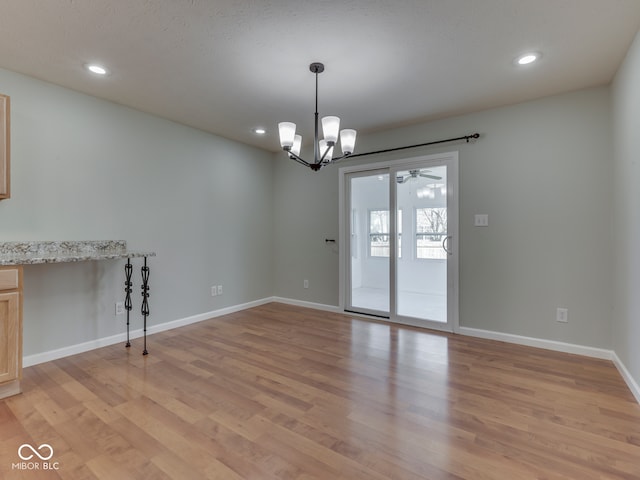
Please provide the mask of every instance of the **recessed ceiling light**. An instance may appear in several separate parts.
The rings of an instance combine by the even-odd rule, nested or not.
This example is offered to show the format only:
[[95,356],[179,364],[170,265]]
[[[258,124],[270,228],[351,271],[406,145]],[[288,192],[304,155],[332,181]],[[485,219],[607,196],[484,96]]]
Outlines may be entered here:
[[266,129],[261,127],[258,127],[253,129],[253,132],[258,135],[262,135],[266,134]]
[[538,53],[528,53],[521,56],[516,59],[516,63],[519,65],[527,65],[532,63],[536,61],[542,56]]
[[106,75],[108,72],[106,68],[98,64],[87,64],[86,63],[85,68],[91,72],[98,75]]

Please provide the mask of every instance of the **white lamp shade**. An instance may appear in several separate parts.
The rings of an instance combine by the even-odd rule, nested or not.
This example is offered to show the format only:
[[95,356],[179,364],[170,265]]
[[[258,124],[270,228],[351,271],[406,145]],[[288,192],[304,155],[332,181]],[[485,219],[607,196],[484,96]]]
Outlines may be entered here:
[[333,116],[328,116],[323,118],[322,119],[322,125],[324,137],[324,140],[331,143],[336,143],[338,139],[340,121],[339,117]]
[[296,155],[300,154],[301,145],[302,141],[302,136],[300,135],[295,135],[293,145],[290,151],[292,153]]
[[294,144],[294,139],[296,127],[296,124],[291,122],[281,122],[278,124],[279,130],[280,141],[282,148],[291,148]]
[[341,146],[343,154],[349,154],[353,153],[355,147],[356,135],[357,134],[356,130],[350,129],[343,129],[340,133]]
[[[319,148],[320,156],[322,156],[327,149],[327,141],[323,139],[319,141]],[[323,161],[328,162],[330,162],[332,158],[333,152],[333,148],[335,147],[331,147],[325,156]]]

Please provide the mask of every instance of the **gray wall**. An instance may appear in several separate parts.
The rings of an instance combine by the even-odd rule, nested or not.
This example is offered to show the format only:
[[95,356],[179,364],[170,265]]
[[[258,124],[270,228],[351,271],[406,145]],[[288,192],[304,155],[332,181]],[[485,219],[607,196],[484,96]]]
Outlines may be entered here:
[[640,37],[639,33],[629,51],[625,60],[617,75],[612,87],[614,147],[614,180],[613,185],[615,242],[613,246],[615,264],[613,289],[615,296],[613,316],[613,337],[614,349],[637,383],[640,383],[640,201]]
[[[0,69],[0,91],[12,97],[12,199],[0,201],[0,241],[124,239],[131,248],[157,251],[158,257],[151,259],[151,309],[150,326],[271,296],[273,233],[272,154],[126,108]],[[123,332],[124,318],[114,316],[114,301],[123,299],[123,260],[76,264],[27,266],[25,270],[24,341],[25,355],[39,353]],[[140,261],[135,262],[134,309],[140,311]],[[222,283],[224,296],[211,298],[210,286]],[[136,313],[134,328],[141,328],[141,316]]]
[[[483,138],[473,144],[462,144],[354,159],[344,165],[364,163],[453,150],[459,151],[460,175],[460,324],[464,326],[603,348],[612,348],[610,319],[612,306],[611,196],[612,174],[609,88],[603,87],[560,95],[522,104],[361,137],[356,151],[363,152],[480,132]],[[324,245],[324,237],[338,238],[338,165],[314,173],[278,154],[275,161],[275,293],[279,296],[332,305],[338,304],[338,254]],[[474,213],[489,213],[489,228],[473,228]],[[554,320],[557,306],[569,308],[569,324],[560,324]],[[301,288],[304,277],[311,279],[308,291]]]

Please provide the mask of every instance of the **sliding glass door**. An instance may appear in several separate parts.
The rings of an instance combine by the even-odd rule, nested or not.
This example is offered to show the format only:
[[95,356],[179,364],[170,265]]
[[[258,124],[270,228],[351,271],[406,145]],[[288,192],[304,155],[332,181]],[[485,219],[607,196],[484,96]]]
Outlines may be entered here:
[[341,168],[343,216],[344,252],[341,256],[344,266],[344,307],[346,311],[379,316],[402,323],[451,331],[457,322],[457,154],[442,155],[376,165],[374,169],[366,166]]

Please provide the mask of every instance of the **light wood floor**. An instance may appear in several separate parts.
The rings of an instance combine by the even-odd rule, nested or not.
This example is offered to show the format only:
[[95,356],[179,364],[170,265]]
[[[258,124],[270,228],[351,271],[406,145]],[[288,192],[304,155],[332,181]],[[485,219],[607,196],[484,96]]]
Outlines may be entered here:
[[[610,362],[465,337],[429,332],[274,303],[149,337],[150,356],[142,357],[138,339],[130,350],[118,345],[24,369],[23,394],[0,402],[0,478],[49,479],[260,479],[384,480],[445,479],[640,479],[640,408]],[[28,471],[13,469],[20,444],[39,446],[46,443],[55,451],[49,463],[57,462],[58,471]]]

